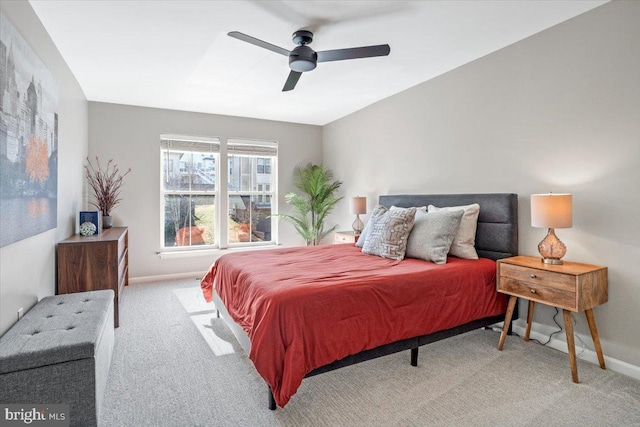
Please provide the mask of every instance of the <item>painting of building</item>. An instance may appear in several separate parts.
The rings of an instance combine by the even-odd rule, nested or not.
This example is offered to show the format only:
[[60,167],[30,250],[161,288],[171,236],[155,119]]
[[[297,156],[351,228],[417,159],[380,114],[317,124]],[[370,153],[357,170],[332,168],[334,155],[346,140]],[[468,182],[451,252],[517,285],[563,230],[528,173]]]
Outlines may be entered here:
[[58,97],[57,85],[52,75],[22,37],[4,15],[0,13],[0,246],[4,246],[57,227],[57,185],[58,119],[57,113]]

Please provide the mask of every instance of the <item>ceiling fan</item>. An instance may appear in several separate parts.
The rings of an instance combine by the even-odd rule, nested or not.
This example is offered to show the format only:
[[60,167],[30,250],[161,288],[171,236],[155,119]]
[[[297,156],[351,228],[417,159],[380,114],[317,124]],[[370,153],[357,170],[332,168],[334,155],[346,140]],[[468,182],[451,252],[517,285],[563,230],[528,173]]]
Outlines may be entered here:
[[250,36],[236,31],[229,32],[228,35],[239,40],[252,44],[289,57],[289,66],[291,70],[282,91],[289,91],[294,89],[303,72],[310,71],[316,68],[318,62],[325,62],[352,59],[382,56],[387,56],[390,52],[390,46],[387,44],[362,47],[339,49],[316,52],[308,46],[313,40],[313,32],[305,30],[298,30],[292,34],[293,42],[299,45],[291,51]]

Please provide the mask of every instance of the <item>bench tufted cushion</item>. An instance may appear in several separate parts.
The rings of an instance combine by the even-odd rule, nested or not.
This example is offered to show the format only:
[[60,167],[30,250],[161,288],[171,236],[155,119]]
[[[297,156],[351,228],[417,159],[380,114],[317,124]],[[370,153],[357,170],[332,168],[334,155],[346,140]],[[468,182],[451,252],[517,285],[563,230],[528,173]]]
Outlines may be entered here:
[[58,295],[44,298],[36,305],[0,339],[0,374],[94,357],[96,345],[105,327],[105,322],[113,322],[113,316],[109,316],[113,305],[114,293],[111,289],[73,294]]

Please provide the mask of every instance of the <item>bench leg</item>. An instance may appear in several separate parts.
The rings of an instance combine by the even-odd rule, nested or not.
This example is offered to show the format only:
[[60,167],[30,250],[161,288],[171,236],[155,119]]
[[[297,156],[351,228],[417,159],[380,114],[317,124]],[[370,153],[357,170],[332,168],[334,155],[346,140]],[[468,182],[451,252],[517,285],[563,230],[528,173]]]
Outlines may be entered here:
[[411,350],[411,366],[417,367],[418,357],[419,348],[417,347],[412,349]]

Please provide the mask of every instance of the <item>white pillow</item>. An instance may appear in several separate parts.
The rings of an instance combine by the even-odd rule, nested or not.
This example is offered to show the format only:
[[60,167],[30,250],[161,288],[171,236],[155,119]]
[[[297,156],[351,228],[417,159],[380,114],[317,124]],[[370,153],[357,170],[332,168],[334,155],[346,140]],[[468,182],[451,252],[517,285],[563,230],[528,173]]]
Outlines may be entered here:
[[477,221],[480,208],[479,204],[472,204],[470,205],[439,208],[432,205],[428,205],[428,212],[449,211],[463,210],[464,212],[459,228],[448,253],[459,258],[470,259],[479,259],[474,246],[475,244],[475,237],[477,226]]

